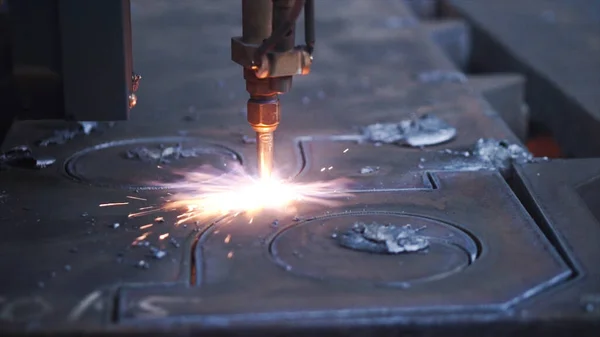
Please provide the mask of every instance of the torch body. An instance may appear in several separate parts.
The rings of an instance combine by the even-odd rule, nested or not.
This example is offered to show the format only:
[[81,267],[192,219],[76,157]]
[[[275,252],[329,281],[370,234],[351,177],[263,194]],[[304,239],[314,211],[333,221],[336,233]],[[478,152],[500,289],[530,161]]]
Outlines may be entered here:
[[[273,169],[274,139],[274,133],[280,123],[281,113],[281,107],[278,95],[288,92],[292,86],[293,75],[308,74],[312,58],[312,42],[304,46],[295,46],[295,22],[301,10],[305,8],[305,16],[309,13],[313,14],[312,1],[292,0],[242,0],[242,36],[232,38],[232,60],[243,66],[243,76],[246,83],[246,89],[250,96],[247,103],[247,119],[250,125],[256,133],[258,172],[261,178],[269,178]],[[313,23],[312,16],[308,21],[307,27]],[[314,27],[309,30],[314,34]]]

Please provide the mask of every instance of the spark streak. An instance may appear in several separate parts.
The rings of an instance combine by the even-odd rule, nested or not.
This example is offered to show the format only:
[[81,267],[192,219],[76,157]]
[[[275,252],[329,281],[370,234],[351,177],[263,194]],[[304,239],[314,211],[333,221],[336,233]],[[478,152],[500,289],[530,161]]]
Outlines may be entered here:
[[134,200],[147,201],[147,199],[137,197],[131,196],[126,196],[126,198],[132,199]]
[[146,239],[151,232],[147,232],[137,237],[132,244],[133,245],[135,245]]
[[108,203],[100,204],[99,207],[103,207],[120,206],[127,205],[130,203],[128,202],[116,202],[114,203]]

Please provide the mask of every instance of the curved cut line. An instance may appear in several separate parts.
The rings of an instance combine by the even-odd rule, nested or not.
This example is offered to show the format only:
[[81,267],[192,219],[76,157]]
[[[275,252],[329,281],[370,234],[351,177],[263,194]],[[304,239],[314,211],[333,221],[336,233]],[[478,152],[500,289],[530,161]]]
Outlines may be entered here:
[[[435,222],[452,228],[464,234],[475,246],[475,253],[470,252],[464,247],[455,244],[451,244],[458,248],[466,254],[469,260],[466,267],[462,267],[457,270],[451,270],[425,279],[421,281],[416,281],[418,283],[438,280],[460,271],[472,264],[480,257],[482,245],[478,238],[466,229],[452,223],[428,216],[412,213],[405,213],[385,211],[358,211],[354,212],[346,212],[329,214],[304,220],[284,228],[268,237],[268,258],[277,266],[284,268],[287,263],[276,256],[277,252],[274,246],[276,239],[287,231],[306,224],[310,222],[320,221],[343,216],[384,215],[388,215],[406,217],[413,217],[420,218]],[[364,281],[358,283],[373,284],[402,288],[405,288],[415,281],[395,282],[387,282],[383,283]],[[328,283],[329,282],[339,282],[342,280],[334,279],[317,278],[313,276],[301,273],[296,273],[292,268],[291,272],[296,276]]]
[[75,169],[75,165],[80,158],[95,151],[127,145],[131,145],[149,143],[174,143],[195,141],[206,146],[221,150],[234,156],[236,161],[238,161],[242,167],[245,163],[242,156],[236,151],[228,147],[205,140],[201,138],[191,137],[146,137],[113,141],[102,143],[79,151],[68,157],[63,164],[63,174],[70,180],[83,184],[87,184],[99,187],[124,189],[131,190],[144,190],[148,191],[155,190],[168,190],[171,188],[164,186],[157,186],[121,184],[99,183],[86,178],[78,174]]

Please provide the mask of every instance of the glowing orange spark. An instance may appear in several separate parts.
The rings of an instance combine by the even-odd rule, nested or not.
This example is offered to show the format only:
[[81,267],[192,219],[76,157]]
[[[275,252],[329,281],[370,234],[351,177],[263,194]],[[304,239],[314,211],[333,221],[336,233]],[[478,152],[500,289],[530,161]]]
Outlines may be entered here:
[[146,210],[154,208],[154,206],[148,206],[146,207],[142,207],[137,210]]
[[147,232],[139,236],[133,241],[132,245],[135,245],[146,239],[151,232]]
[[227,254],[227,258],[231,259],[233,256],[233,252],[231,251]]
[[158,217],[153,220],[156,222],[164,222],[164,218],[162,217]]
[[349,148],[347,148],[342,152],[345,153],[349,151]]
[[252,217],[251,219],[250,217],[249,224],[252,224],[254,218]]
[[152,224],[146,224],[148,225],[144,225],[139,228],[141,229],[145,229],[150,227],[154,225]]
[[169,236],[169,233],[166,233],[159,236],[160,241],[161,240],[163,240]]
[[231,239],[231,235],[229,233],[224,240],[224,243],[228,244],[229,243]]
[[131,196],[126,196],[126,198],[132,199],[134,200],[147,201],[147,199],[137,197]]
[[103,207],[120,206],[127,205],[130,203],[128,202],[116,202],[114,203],[108,203],[100,204],[99,207]]
[[134,213],[132,213],[128,214],[128,218],[138,217],[144,215],[149,214],[155,212],[155,210],[147,210],[149,211],[145,211]]

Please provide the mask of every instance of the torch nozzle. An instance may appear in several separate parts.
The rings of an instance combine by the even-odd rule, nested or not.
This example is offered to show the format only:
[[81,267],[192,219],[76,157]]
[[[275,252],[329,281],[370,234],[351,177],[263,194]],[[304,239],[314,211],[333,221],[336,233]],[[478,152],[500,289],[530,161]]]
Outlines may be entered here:
[[256,132],[257,142],[257,149],[258,169],[260,178],[264,180],[269,179],[271,175],[273,168],[273,132]]
[[274,132],[277,128],[280,120],[280,107],[278,97],[275,95],[267,97],[251,97],[248,102],[247,116],[249,123],[256,133],[257,155],[258,173],[261,179],[270,179],[273,170],[274,138]]

